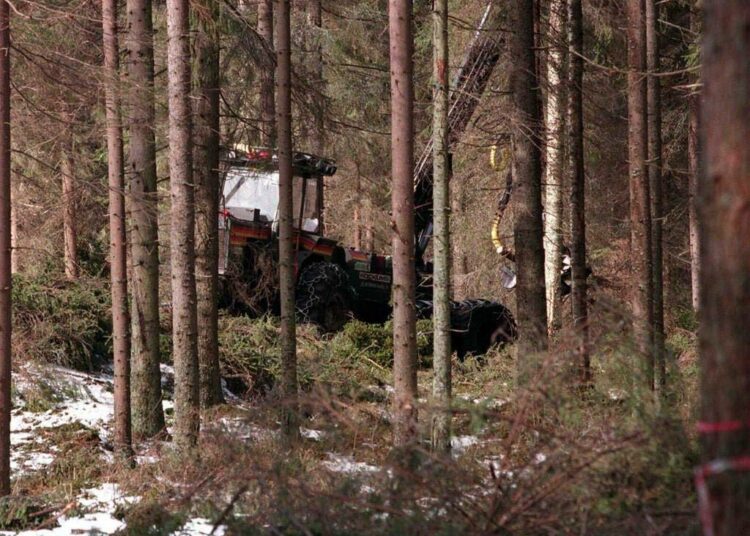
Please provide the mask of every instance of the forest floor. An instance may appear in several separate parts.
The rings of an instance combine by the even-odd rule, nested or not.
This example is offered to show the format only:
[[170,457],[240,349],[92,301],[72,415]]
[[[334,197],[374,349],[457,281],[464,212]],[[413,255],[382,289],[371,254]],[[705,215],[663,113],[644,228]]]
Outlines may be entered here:
[[[18,367],[15,376],[12,427],[12,460],[14,495],[27,498],[25,504],[0,507],[1,525],[28,535],[97,534],[409,534],[513,532],[527,534],[681,534],[695,531],[691,470],[695,456],[694,438],[685,432],[691,419],[694,360],[688,347],[674,363],[675,388],[668,403],[657,404],[634,388],[613,348],[594,359],[596,386],[585,394],[565,387],[565,351],[540,356],[539,371],[528,390],[515,388],[515,364],[508,351],[493,352],[484,362],[469,359],[454,366],[454,434],[449,458],[428,453],[430,399],[420,399],[420,433],[425,445],[415,453],[390,449],[390,379],[373,348],[363,347],[359,354],[330,348],[313,332],[303,331],[301,349],[302,414],[299,444],[292,453],[281,450],[278,434],[278,404],[272,389],[263,396],[226,392],[227,403],[204,414],[199,457],[177,456],[167,439],[139,444],[134,469],[119,464],[112,454],[113,378],[106,364],[100,372],[86,373],[59,366],[29,362]],[[163,402],[169,428],[171,423],[173,371],[169,365],[162,365]],[[254,343],[277,330],[273,322],[262,320],[250,323]],[[419,373],[420,393],[430,393],[431,375],[427,365]],[[362,326],[353,326],[358,344],[362,344]]]

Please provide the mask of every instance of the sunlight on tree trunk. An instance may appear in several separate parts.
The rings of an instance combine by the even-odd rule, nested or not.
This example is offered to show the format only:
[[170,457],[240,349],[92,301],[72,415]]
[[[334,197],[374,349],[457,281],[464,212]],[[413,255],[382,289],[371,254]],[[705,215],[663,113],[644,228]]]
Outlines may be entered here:
[[567,33],[567,11],[566,0],[553,0],[550,4],[549,22],[547,36],[548,45],[547,68],[547,121],[545,199],[544,208],[545,214],[544,227],[545,279],[548,327],[550,331],[561,328],[561,299],[560,274],[562,267],[563,178],[565,174],[565,144],[567,97],[568,92],[566,67],[567,57],[566,51]]
[[77,223],[76,206],[77,196],[76,179],[74,175],[72,157],[69,151],[63,150],[61,155],[60,170],[62,182],[63,222],[64,252],[64,265],[65,277],[69,280],[76,280],[79,276],[79,270],[77,250]]

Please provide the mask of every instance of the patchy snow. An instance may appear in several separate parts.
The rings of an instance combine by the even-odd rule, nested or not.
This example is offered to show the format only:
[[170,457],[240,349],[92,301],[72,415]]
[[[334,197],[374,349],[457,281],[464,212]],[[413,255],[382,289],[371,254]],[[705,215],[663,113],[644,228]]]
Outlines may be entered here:
[[318,441],[322,440],[325,434],[321,431],[302,427],[300,429],[300,434],[303,438]]
[[328,453],[328,460],[322,462],[324,467],[330,471],[340,473],[357,474],[378,472],[380,468],[363,462],[356,462],[353,458],[333,453]]
[[202,518],[196,518],[188,521],[184,526],[173,533],[174,536],[188,536],[211,535],[213,530],[213,536],[224,536],[226,530],[224,526],[218,526],[214,532],[214,523]]
[[480,444],[480,439],[475,436],[469,436],[465,435],[463,436],[457,436],[451,437],[451,450],[453,454],[460,455],[469,448],[476,445]]

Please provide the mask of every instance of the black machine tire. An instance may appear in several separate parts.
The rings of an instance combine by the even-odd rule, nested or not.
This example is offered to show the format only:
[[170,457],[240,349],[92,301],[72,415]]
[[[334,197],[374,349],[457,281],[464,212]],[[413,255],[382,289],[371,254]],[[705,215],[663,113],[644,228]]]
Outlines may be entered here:
[[515,341],[517,337],[517,328],[512,313],[502,304],[486,300],[466,300],[461,302],[453,302],[452,307],[452,326],[454,326],[453,346],[459,357],[463,358],[467,355],[484,355],[493,347]]
[[354,300],[348,276],[342,267],[336,264],[328,262],[317,262],[304,268],[298,279],[296,290],[296,305],[298,319],[302,322],[315,323],[325,332],[334,332],[340,330],[353,316],[352,312]]

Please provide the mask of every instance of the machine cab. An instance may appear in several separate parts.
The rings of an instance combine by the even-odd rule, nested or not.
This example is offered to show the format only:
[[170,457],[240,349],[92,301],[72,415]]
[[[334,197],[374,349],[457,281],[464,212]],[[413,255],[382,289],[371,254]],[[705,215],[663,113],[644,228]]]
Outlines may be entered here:
[[[226,160],[226,170],[223,183],[221,208],[223,213],[236,221],[269,225],[276,233],[278,225],[279,191],[278,157],[268,149],[251,149],[247,151],[231,151]],[[337,169],[333,162],[304,153],[295,153],[293,163],[293,194],[294,228],[303,232],[315,234],[319,232],[323,181],[323,177],[333,175]]]

